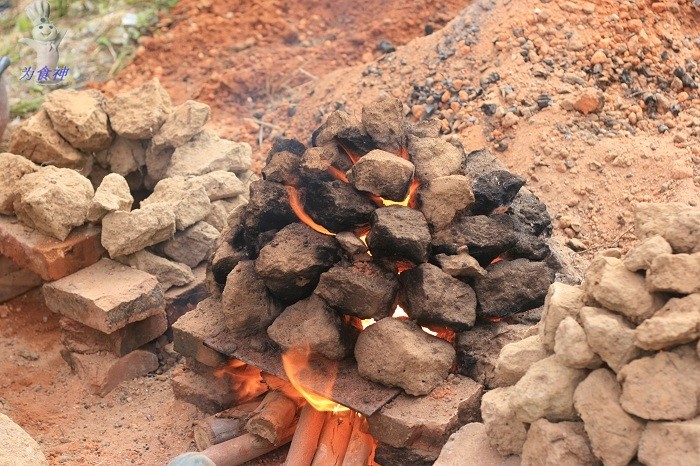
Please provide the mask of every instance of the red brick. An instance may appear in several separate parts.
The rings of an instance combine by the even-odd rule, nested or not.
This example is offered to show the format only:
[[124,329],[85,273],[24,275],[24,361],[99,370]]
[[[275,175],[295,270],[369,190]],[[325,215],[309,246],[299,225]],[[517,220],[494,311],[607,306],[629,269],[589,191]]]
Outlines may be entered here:
[[182,316],[173,326],[173,341],[175,351],[186,357],[193,359],[208,366],[216,367],[224,363],[228,360],[224,355],[204,345],[204,341],[209,338],[215,336],[225,328],[225,323],[220,301],[210,297],[199,304],[196,309]]
[[159,364],[157,356],[152,352],[141,350],[134,351],[120,358],[108,353],[85,354],[71,353],[64,349],[61,354],[75,372],[86,385],[91,392],[99,396],[104,397],[121,383],[144,375],[157,369]]
[[7,301],[41,285],[43,281],[39,276],[28,270],[21,268],[8,258],[0,255],[0,303]]
[[57,281],[45,284],[43,290],[47,306],[54,311],[104,333],[112,333],[130,323],[139,321],[163,312],[165,305],[163,291],[156,277],[136,269],[125,266],[109,259],[102,259],[98,263]]
[[65,241],[60,241],[23,225],[14,217],[0,215],[0,254],[12,259],[16,264],[37,274],[44,280],[49,281],[60,279],[95,263],[102,257],[104,250],[101,244],[101,228],[91,225],[85,225],[75,229]]
[[123,356],[164,334],[167,328],[167,320],[164,311],[143,320],[128,325],[110,334],[93,329],[69,318],[62,318],[60,322],[62,343],[69,351],[84,354],[92,354],[103,351],[109,352],[118,356]]
[[480,420],[480,405],[483,386],[468,378],[457,375],[452,375],[428,395],[417,397],[402,394],[386,405],[377,413],[368,418],[370,432],[377,441],[388,446],[388,450],[402,449],[412,450],[421,457],[435,460],[451,434],[464,424]]

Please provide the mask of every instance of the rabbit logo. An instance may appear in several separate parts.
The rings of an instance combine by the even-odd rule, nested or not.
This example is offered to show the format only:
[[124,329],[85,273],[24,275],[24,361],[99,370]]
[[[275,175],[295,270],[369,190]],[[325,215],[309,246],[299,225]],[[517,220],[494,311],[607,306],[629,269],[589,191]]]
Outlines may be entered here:
[[[47,0],[35,0],[26,7],[25,12],[33,24],[32,39],[23,38],[18,42],[28,45],[34,49],[37,55],[36,70],[39,74],[38,81],[42,83],[49,83],[61,80],[67,75],[68,68],[62,67],[56,68],[59,58],[59,46],[67,31],[60,32],[50,19],[51,8]],[[31,78],[28,74],[31,70],[31,76],[35,72],[26,67],[23,71],[23,77]]]

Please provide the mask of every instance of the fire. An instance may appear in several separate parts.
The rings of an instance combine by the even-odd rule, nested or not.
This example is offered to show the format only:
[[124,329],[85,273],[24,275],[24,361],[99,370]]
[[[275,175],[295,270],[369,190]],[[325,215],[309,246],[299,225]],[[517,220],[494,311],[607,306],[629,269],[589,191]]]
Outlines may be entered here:
[[347,146],[340,142],[338,142],[338,144],[341,148],[344,151],[351,161],[353,165],[358,162],[361,157],[360,155],[355,153],[350,150]]
[[315,222],[304,210],[298,191],[295,187],[290,186],[286,186],[290,201],[290,205],[293,211],[302,222],[316,231],[325,235],[334,236],[335,234],[331,232],[324,227]]
[[415,199],[415,195],[417,191],[420,186],[420,182],[414,178],[411,182],[409,188],[408,193],[404,200],[399,202],[395,201],[387,200],[380,198],[382,201],[384,206],[390,206],[394,205],[405,206],[413,208],[417,207],[416,206]]
[[397,155],[402,158],[406,160],[410,160],[410,158],[407,147],[401,146]]
[[[332,391],[337,371],[337,363],[323,358],[315,358],[310,349],[293,348],[282,354],[282,360],[285,372],[291,383],[294,387],[307,401],[312,406],[318,411],[337,413],[347,411],[350,409],[327,398]],[[315,364],[319,364],[323,365],[323,373],[328,375],[325,385],[322,390],[324,393],[318,394],[307,390],[300,382],[301,377],[305,370],[309,369],[311,361]]]
[[399,306],[397,306],[392,315],[393,318],[405,319],[409,318],[408,314],[404,311],[404,309]]
[[444,326],[433,325],[429,326],[421,327],[425,332],[436,337],[444,340],[453,345],[456,337],[456,333],[451,328]]
[[327,170],[327,171],[337,179],[344,182],[345,183],[349,183],[349,181],[346,174],[341,170],[333,166],[329,166]]
[[263,383],[260,370],[239,360],[231,359],[228,363],[215,371],[215,377],[227,377],[230,381],[232,391],[238,395],[238,400],[241,402],[254,398],[267,390],[267,386]]

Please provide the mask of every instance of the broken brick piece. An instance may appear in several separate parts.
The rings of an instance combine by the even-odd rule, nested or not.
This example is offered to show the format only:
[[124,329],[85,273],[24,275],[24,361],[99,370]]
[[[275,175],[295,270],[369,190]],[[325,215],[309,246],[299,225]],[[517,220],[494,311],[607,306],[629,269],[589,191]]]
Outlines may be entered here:
[[163,311],[144,320],[130,324],[110,334],[106,334],[98,330],[93,329],[74,320],[67,318],[60,319],[61,333],[61,340],[63,344],[69,351],[82,354],[92,354],[102,351],[109,352],[118,356],[123,356],[160,336],[166,331],[168,324],[165,312]]
[[121,383],[147,374],[158,369],[158,358],[154,353],[143,350],[136,350],[120,358],[108,353],[85,354],[71,353],[64,349],[62,355],[71,368],[85,383],[90,391],[99,396],[104,397]]
[[196,372],[191,369],[180,366],[175,368],[172,372],[171,381],[174,394],[176,399],[189,403],[195,406],[205,413],[210,414],[216,413],[231,406],[237,399],[236,393],[232,391],[227,378],[223,377],[215,377],[213,367],[208,375],[204,375],[201,370]]
[[225,328],[225,321],[221,302],[213,298],[209,298],[199,303],[196,309],[184,315],[172,325],[174,350],[186,357],[193,359],[207,366],[216,367],[227,361],[226,357],[220,353],[204,345],[205,340],[215,336]]
[[39,276],[28,270],[20,267],[7,257],[0,256],[0,303],[7,301],[41,285],[43,281]]
[[94,329],[107,333],[112,333],[130,323],[140,321],[163,311],[165,305],[163,291],[157,279],[151,275],[105,258],[99,262],[74,274],[54,282],[45,284],[43,290],[47,306],[53,311],[75,320]]
[[74,229],[64,241],[60,241],[23,225],[16,218],[0,215],[0,254],[12,259],[16,264],[35,273],[45,281],[57,280],[95,263],[100,259],[104,251],[100,241],[101,228],[91,225],[85,225]]

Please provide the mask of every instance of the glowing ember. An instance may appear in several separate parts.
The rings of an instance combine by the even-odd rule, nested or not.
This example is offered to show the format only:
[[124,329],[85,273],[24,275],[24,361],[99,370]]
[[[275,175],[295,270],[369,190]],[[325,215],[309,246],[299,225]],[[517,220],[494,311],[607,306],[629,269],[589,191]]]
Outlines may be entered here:
[[337,179],[346,183],[350,183],[345,173],[341,170],[333,166],[329,166],[327,170],[329,173]]
[[346,154],[354,165],[361,157],[360,155],[353,152],[347,147],[343,144],[339,142],[337,143]]
[[232,359],[225,365],[215,371],[215,377],[227,377],[231,383],[231,389],[239,396],[238,400],[241,402],[254,398],[267,390],[267,386],[263,383],[260,370],[239,360]]
[[447,327],[441,326],[434,325],[422,327],[423,331],[438,338],[442,339],[452,344],[454,343],[456,337],[456,333],[451,329]]
[[293,211],[302,222],[316,231],[326,235],[334,236],[335,234],[331,232],[324,227],[315,222],[304,210],[298,191],[295,187],[290,186],[286,186],[290,201],[290,205]]
[[408,193],[404,200],[400,202],[382,199],[383,205],[388,206],[396,205],[409,207],[414,208],[416,207],[415,202],[415,195],[417,191],[421,184],[414,178],[410,184]]
[[[337,362],[328,360],[324,358],[315,358],[309,348],[304,349],[294,348],[286,352],[282,356],[282,360],[285,372],[291,383],[294,387],[308,402],[312,406],[318,411],[331,412],[336,413],[346,411],[350,409],[327,398],[332,391],[337,371]],[[300,380],[305,371],[308,370],[312,361],[315,365],[321,365],[323,373],[328,375],[321,394],[309,391],[301,385]]]
[[365,319],[361,320],[361,325],[363,330],[369,326],[377,322],[372,318],[369,319]]
[[393,318],[408,319],[409,317],[407,313],[399,306],[397,306],[392,315]]
[[407,148],[402,146],[399,150],[398,154],[397,155],[402,158],[406,160],[410,160],[410,157]]
[[499,256],[492,260],[493,261],[489,264],[495,264],[504,260],[503,258]]

